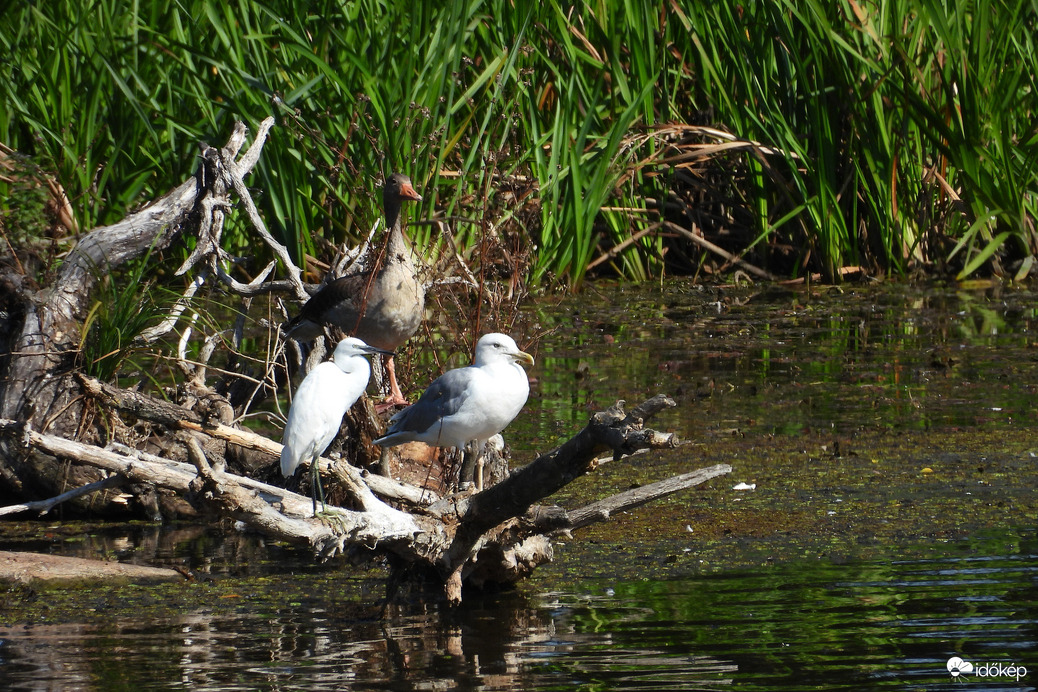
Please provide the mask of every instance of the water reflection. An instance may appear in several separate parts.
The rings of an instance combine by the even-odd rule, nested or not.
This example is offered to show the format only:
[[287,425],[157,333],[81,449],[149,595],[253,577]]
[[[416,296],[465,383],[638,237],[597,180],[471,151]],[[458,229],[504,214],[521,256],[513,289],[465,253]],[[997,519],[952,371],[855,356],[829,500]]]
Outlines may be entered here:
[[304,571],[314,569],[313,560],[307,551],[296,549],[254,534],[230,531],[222,524],[157,523],[101,524],[72,521],[63,521],[47,526],[9,522],[0,524],[0,550],[31,552],[171,568],[189,572],[196,578],[203,581],[215,577],[246,577],[282,572],[286,570]]
[[[708,657],[732,666],[729,676],[739,689],[868,689],[873,688],[954,689],[955,682],[944,667],[955,654],[975,663],[1030,664],[1029,680],[968,678],[971,689],[1031,689],[1038,671],[1034,657],[1036,616],[1034,602],[1038,563],[1033,536],[1017,548],[1014,536],[989,537],[990,546],[1026,551],[1014,554],[972,554],[983,549],[982,541],[945,545],[948,554],[937,558],[841,563],[824,561],[719,575],[713,578],[614,585],[612,598],[556,596],[551,605],[579,630],[610,633],[610,649],[663,652],[675,659]],[[566,663],[580,669],[588,654],[577,650]],[[596,652],[589,652],[592,663],[599,660]],[[607,689],[635,689],[609,684]]]
[[204,608],[167,619],[140,621],[128,617],[104,624],[0,626],[0,688],[17,690],[93,689],[528,690],[684,690],[736,688],[754,690],[903,688],[927,690],[959,689],[944,665],[954,655],[975,663],[1028,666],[1026,679],[967,677],[971,689],[1031,689],[1038,671],[1035,601],[1038,582],[1038,554],[1034,535],[996,534],[980,540],[939,545],[926,558],[837,563],[822,560],[705,577],[590,585],[587,591],[547,593],[529,600],[517,594],[484,595],[455,610],[413,603],[394,608],[380,621],[370,604],[340,603],[331,596],[305,604],[285,604],[268,612],[243,605],[239,614],[213,613]]
[[[562,550],[551,592],[529,599],[511,593],[471,597],[457,611],[411,601],[380,617],[377,604],[385,586],[376,578],[359,589],[345,566],[314,566],[305,553],[205,526],[141,526],[132,532],[61,523],[29,540],[8,534],[1,547],[187,567],[204,581],[162,592],[88,592],[77,624],[50,624],[46,608],[28,624],[5,620],[4,606],[20,594],[0,594],[0,689],[658,690],[663,689],[964,689],[945,669],[952,655],[974,663],[1023,664],[1033,671],[1022,679],[968,677],[969,689],[1032,689],[1038,672],[1035,594],[1038,576],[1032,453],[1035,349],[1038,301],[1026,290],[990,295],[950,287],[740,291],[685,289],[674,283],[665,293],[641,288],[582,295],[579,305],[532,307],[530,320],[549,335],[538,343],[535,394],[508,436],[518,463],[568,437],[586,422],[589,412],[621,398],[634,402],[663,390],[682,404],[653,422],[700,443],[693,460],[699,465],[722,435],[748,439],[746,448],[730,450],[742,479],[758,483],[755,493],[738,496],[714,487],[682,505],[680,498],[614,522],[604,540]],[[713,549],[780,554],[781,561],[705,575],[696,572],[707,529],[718,526]],[[601,492],[629,487],[635,467],[604,466],[593,480]],[[638,472],[662,477],[691,462],[662,455],[639,462]],[[777,464],[777,450],[795,437],[807,451]],[[846,435],[843,456],[824,447],[847,431],[879,431],[886,436]],[[1024,441],[1004,450],[980,434]],[[989,531],[979,538],[936,543],[936,537],[975,536],[978,527]],[[168,601],[151,616],[143,609],[148,599]],[[867,560],[839,558],[868,546]],[[799,531],[816,536],[816,544],[789,537]],[[949,447],[948,430],[967,431]],[[696,523],[696,533],[665,529]]]
[[676,396],[686,417],[678,422],[692,435],[708,421],[750,432],[789,434],[828,426],[840,432],[861,428],[926,430],[938,425],[1008,425],[1029,411],[1035,388],[1022,369],[1033,362],[1038,315],[1034,293],[1024,290],[1002,292],[998,286],[972,292],[948,285],[914,288],[888,284],[865,289],[850,287],[792,291],[783,288],[699,289],[674,284],[663,293],[650,287],[618,289],[601,295],[589,291],[576,306],[532,308],[533,323],[550,334],[539,344],[536,395],[515,425],[533,427],[529,434],[537,448],[586,423],[588,412],[622,398],[630,401],[662,391]]
[[593,680],[611,680],[616,689],[689,689],[689,683],[701,679],[707,683],[733,667],[702,657],[674,657],[664,650],[616,649],[608,632],[581,632],[566,615],[568,608],[536,608],[506,598],[456,611],[429,610],[391,613],[384,624],[330,607],[317,612],[288,609],[271,616],[212,617],[198,612],[161,622],[124,623],[110,626],[77,626],[37,625],[9,630],[0,628],[0,674],[8,689],[298,689],[321,690],[388,689],[515,690],[578,688]]

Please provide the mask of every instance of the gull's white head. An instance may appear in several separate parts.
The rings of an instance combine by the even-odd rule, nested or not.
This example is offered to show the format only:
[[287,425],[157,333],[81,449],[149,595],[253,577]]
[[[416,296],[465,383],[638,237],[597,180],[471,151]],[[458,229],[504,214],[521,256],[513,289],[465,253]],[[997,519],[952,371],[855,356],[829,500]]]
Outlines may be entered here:
[[530,366],[534,365],[534,358],[529,354],[519,349],[516,343],[510,336],[499,333],[490,333],[481,337],[477,343],[474,362],[477,367],[491,363],[505,361],[515,363],[524,363]]

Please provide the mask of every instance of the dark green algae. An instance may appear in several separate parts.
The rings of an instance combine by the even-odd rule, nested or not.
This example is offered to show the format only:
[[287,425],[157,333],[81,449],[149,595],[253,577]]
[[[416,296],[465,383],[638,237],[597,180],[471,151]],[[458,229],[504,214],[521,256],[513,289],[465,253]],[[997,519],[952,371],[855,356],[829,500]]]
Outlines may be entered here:
[[[1033,532],[1038,505],[1034,489],[1038,480],[1033,447],[1021,441],[1007,440],[1003,434],[968,432],[942,433],[940,440],[918,433],[891,435],[862,434],[835,444],[831,437],[808,435],[793,439],[774,438],[766,444],[743,439],[711,440],[708,456],[697,456],[689,468],[724,462],[734,466],[732,475],[711,480],[706,487],[682,493],[586,530],[556,547],[558,562],[535,573],[529,586],[546,590],[564,589],[592,580],[608,582],[670,578],[767,567],[778,563],[922,558],[947,549],[948,544],[988,534],[999,535],[1009,526]],[[615,469],[599,469],[616,491],[648,481],[653,473]],[[753,490],[732,490],[737,483],[756,484]]]
[[[917,433],[897,436],[864,434],[840,441],[838,455],[833,439],[819,435],[753,440],[729,434],[658,455],[644,455],[602,465],[595,475],[576,482],[557,500],[565,506],[575,507],[597,498],[692,468],[730,462],[735,470],[700,487],[625,513],[556,542],[556,559],[519,587],[524,594],[588,587],[588,583],[617,584],[632,580],[659,580],[732,570],[763,569],[778,563],[923,558],[955,541],[975,538],[1011,525],[1034,527],[1038,501],[1033,490],[1038,480],[1032,449],[1001,434],[951,431],[937,438]],[[6,587],[0,597],[0,622],[90,622],[129,617],[164,618],[187,612],[274,614],[285,608],[320,609],[332,601],[359,619],[376,617],[385,589],[385,571],[379,568],[362,569],[337,559],[319,566],[309,562],[305,551],[284,548],[281,562],[250,566],[237,575],[231,570],[180,584],[74,588]],[[731,490],[738,481],[757,485],[754,490]]]
[[[556,562],[540,568],[518,588],[525,594],[737,570],[766,570],[772,565],[915,558],[984,539],[1012,542],[1035,528],[1038,436],[1033,400],[1038,319],[1034,294],[988,286],[968,291],[951,285],[919,288],[886,285],[814,291],[779,289],[595,289],[575,303],[544,302],[529,309],[527,332],[545,334],[536,345],[533,397],[508,436],[517,465],[576,433],[592,412],[622,398],[633,404],[660,391],[673,395],[680,405],[649,423],[691,440],[677,449],[610,462],[551,498],[567,509],[678,473],[721,463],[733,465],[733,473],[556,540]],[[322,608],[331,600],[361,617],[376,617],[387,573],[379,567],[361,569],[341,559],[315,566],[304,552],[252,537],[244,548],[196,581],[168,585],[78,589],[4,586],[0,618],[4,623],[106,620],[117,617],[163,617],[190,610],[216,613],[277,612],[279,608]],[[25,522],[0,524],[0,544],[11,549],[34,541],[58,553],[98,527]],[[196,567],[213,548],[190,538],[162,563]],[[99,557],[133,559],[116,549]],[[737,483],[756,484],[752,490],[732,490]]]

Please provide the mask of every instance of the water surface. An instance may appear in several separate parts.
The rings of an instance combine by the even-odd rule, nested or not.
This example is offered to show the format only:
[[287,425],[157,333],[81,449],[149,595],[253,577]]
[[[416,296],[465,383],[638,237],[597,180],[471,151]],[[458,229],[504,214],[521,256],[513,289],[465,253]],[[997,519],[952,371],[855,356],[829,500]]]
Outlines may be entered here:
[[[3,546],[188,567],[204,578],[193,584],[52,592],[13,588],[0,596],[0,689],[675,690],[706,689],[1033,689],[1037,677],[1035,591],[1038,579],[1035,377],[1036,296],[1029,290],[957,286],[705,289],[674,282],[666,289],[594,286],[577,299],[532,304],[524,318],[538,362],[532,400],[507,437],[519,465],[579,430],[591,412],[622,398],[633,404],[662,391],[680,404],[651,423],[690,440],[684,448],[606,464],[555,498],[566,507],[701,466],[729,462],[734,474],[558,541],[556,559],[516,592],[473,594],[456,610],[411,593],[383,614],[384,572],[359,572],[343,563],[314,566],[302,552],[250,536],[227,537],[204,526],[73,527],[56,522],[46,530],[3,535]],[[973,672],[952,677],[946,663],[955,655],[974,665]]]

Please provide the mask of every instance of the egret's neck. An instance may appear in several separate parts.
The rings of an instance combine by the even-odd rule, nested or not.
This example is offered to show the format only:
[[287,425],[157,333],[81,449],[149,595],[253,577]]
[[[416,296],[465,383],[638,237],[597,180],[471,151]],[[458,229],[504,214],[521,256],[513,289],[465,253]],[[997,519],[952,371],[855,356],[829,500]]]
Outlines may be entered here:
[[360,373],[366,377],[370,377],[370,365],[365,357],[356,355],[350,355],[343,357],[336,357],[334,360],[339,369],[348,374]]

